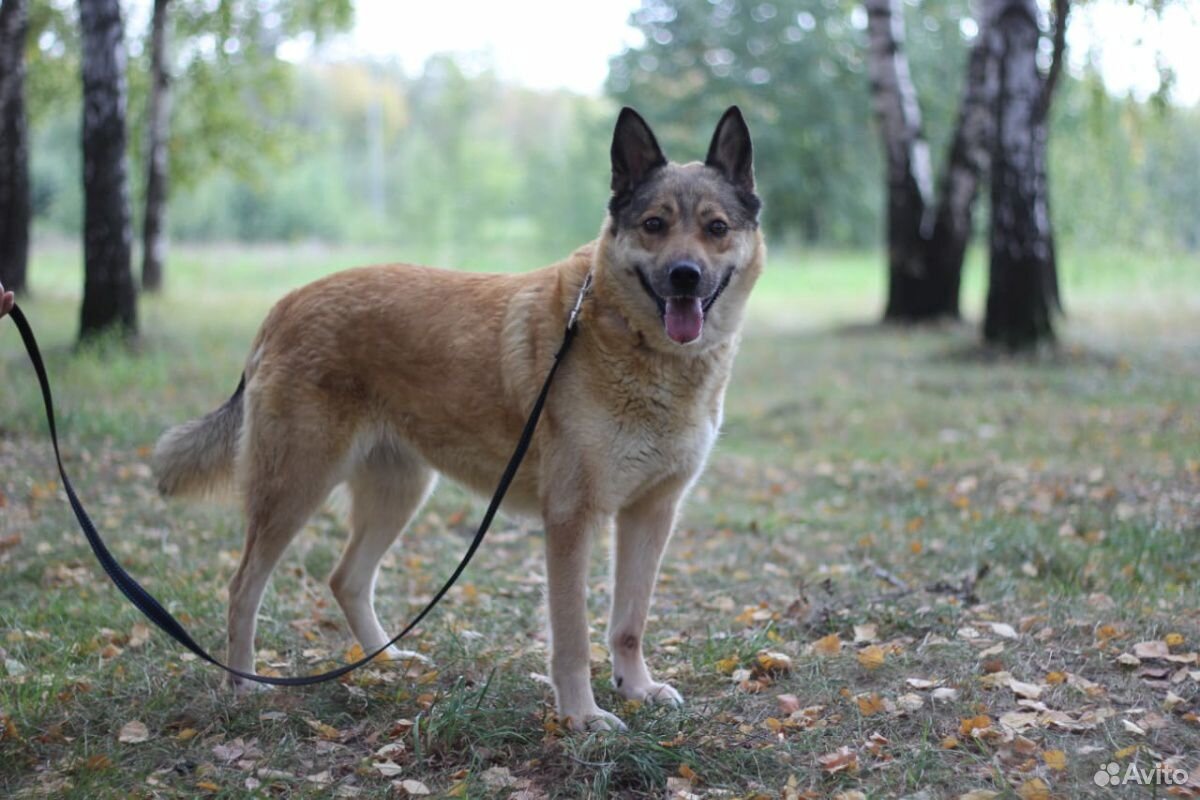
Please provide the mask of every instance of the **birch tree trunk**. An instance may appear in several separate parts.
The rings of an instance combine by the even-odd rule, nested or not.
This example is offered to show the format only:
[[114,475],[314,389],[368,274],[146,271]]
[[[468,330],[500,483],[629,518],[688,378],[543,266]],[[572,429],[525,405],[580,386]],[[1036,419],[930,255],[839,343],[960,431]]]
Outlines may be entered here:
[[946,315],[955,318],[960,316],[959,297],[965,253],[972,234],[973,211],[981,183],[988,175],[995,132],[994,108],[999,89],[999,53],[1001,41],[993,25],[996,8],[1006,0],[985,0],[977,23],[980,30],[971,50],[956,128],[948,153],[939,188],[936,218],[926,254],[926,265],[942,294],[937,303]]
[[932,172],[928,145],[923,137],[920,109],[904,49],[903,0],[866,0],[865,6],[868,13],[869,69],[873,106],[885,155],[887,183],[887,228],[889,291],[884,317],[889,321],[915,321],[941,316],[943,311],[933,299],[939,295],[934,286],[936,280],[924,266],[924,240],[932,223]]
[[25,289],[29,243],[30,209],[30,192],[28,158],[28,137],[24,95],[25,64],[24,57],[28,26],[28,0],[0,0],[0,281],[7,289],[19,291]]
[[79,0],[82,47],[83,116],[82,127],[84,206],[84,263],[85,277],[80,334],[81,342],[116,325],[126,335],[137,334],[136,292],[131,272],[131,229],[126,154],[126,56],[123,44],[123,25],[118,0]]
[[989,284],[984,327],[984,341],[1013,350],[1026,349],[1054,339],[1052,312],[1059,304],[1053,242],[1046,188],[1046,127],[1043,99],[1043,79],[1036,62],[1040,37],[1035,0],[1005,0],[995,25],[1000,41],[999,90],[995,105],[996,134],[992,156],[992,207]]
[[143,227],[143,256],[141,283],[143,290],[157,293],[162,287],[166,243],[165,222],[168,186],[168,148],[170,109],[170,80],[166,63],[166,39],[170,0],[155,0],[151,28],[151,81],[148,114],[146,180],[146,192]]

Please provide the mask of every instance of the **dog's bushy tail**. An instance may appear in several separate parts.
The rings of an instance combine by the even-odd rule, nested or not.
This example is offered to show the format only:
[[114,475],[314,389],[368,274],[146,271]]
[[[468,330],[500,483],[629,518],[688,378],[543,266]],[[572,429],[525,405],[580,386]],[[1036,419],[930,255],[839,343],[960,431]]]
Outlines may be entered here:
[[243,421],[243,399],[245,380],[244,375],[235,392],[224,404],[201,418],[170,428],[159,439],[155,448],[153,463],[160,493],[165,496],[174,496],[213,493],[225,488],[231,481],[238,439]]

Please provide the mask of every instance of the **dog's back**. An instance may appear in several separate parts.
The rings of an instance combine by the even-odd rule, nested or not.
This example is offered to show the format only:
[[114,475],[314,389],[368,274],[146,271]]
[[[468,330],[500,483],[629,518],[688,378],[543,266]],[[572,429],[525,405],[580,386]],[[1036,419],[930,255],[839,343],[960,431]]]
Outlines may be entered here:
[[[257,460],[284,468],[285,455],[303,444],[313,471],[333,470],[329,477],[300,479],[310,485],[342,481],[377,443],[404,443],[442,472],[478,491],[488,491],[506,460],[562,328],[570,297],[590,265],[591,248],[584,248],[557,265],[521,275],[473,274],[405,265],[360,268],[333,274],[288,294],[269,312],[252,347],[242,379],[232,398],[208,415],[167,430],[156,445],[155,462],[161,492],[169,496],[200,494],[235,486],[244,494],[256,492],[263,477],[249,466]],[[514,488],[513,498],[530,507],[537,492],[529,480]]]

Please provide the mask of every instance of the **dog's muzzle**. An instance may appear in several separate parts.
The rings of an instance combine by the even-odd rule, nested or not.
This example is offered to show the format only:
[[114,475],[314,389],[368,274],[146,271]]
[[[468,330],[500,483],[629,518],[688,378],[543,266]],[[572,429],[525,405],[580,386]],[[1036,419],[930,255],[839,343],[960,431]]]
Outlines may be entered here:
[[707,313],[729,284],[734,271],[732,266],[725,271],[719,283],[707,297],[694,294],[702,279],[702,270],[692,262],[682,261],[670,266],[667,277],[673,293],[665,298],[656,292],[641,266],[636,268],[636,273],[643,288],[655,303],[669,338],[679,344],[688,344],[700,338]]

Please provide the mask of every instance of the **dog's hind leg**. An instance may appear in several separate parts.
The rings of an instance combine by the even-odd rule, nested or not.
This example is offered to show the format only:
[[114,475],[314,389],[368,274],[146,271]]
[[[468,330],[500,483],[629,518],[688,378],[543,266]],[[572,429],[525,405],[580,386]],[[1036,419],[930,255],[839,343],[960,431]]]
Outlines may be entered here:
[[[354,634],[365,651],[369,653],[380,647],[391,638],[380,625],[374,607],[374,592],[380,560],[429,495],[436,481],[436,473],[417,456],[396,443],[377,445],[361,463],[354,468],[349,481],[351,496],[351,535],[339,562],[328,580]],[[386,651],[390,658],[400,658],[403,654],[393,646]]]
[[[327,490],[318,497],[299,492],[261,494],[249,500],[246,543],[238,566],[229,587],[228,632],[228,659],[230,666],[248,672],[254,669],[255,638],[257,615],[269,577],[289,544],[327,494]],[[232,686],[240,692],[253,687],[244,679],[231,675]]]
[[[244,503],[247,528],[244,550],[229,587],[228,632],[228,664],[245,672],[254,670],[256,620],[268,579],[288,545],[326,498],[338,479],[338,473],[349,446],[349,435],[324,421],[330,416],[318,408],[308,419],[295,413],[249,414],[244,434],[242,458]],[[231,684],[239,693],[252,687],[251,682],[231,675]]]
[[654,681],[647,668],[643,654],[643,639],[646,619],[661,560],[672,530],[680,495],[676,488],[668,491],[656,491],[622,510],[617,517],[613,558],[614,586],[608,636],[613,666],[613,681],[616,689],[625,698],[646,702],[682,704],[682,696],[669,684]]

